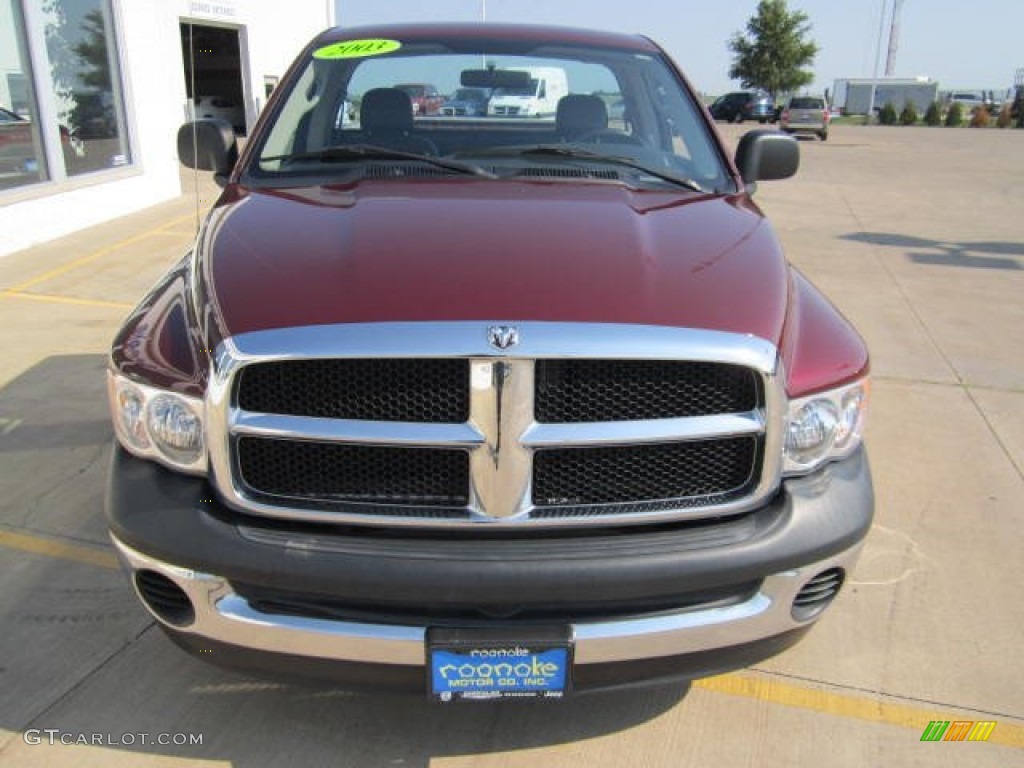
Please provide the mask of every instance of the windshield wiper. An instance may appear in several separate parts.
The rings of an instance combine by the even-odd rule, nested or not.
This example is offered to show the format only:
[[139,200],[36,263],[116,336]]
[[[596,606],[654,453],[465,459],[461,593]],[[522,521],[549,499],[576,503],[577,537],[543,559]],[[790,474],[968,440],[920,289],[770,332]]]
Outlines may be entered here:
[[706,194],[707,190],[694,180],[649,167],[628,157],[617,155],[608,155],[567,145],[553,144],[540,144],[521,146],[504,146],[473,150],[457,153],[464,156],[527,157],[533,156],[542,157],[546,156],[585,160],[621,166],[636,170],[658,179],[683,187],[696,192]]
[[496,180],[496,175],[476,164],[463,162],[456,160],[391,149],[386,147],[367,144],[354,144],[352,145],[336,145],[309,152],[279,155],[260,158],[260,162],[279,161],[288,162],[297,161],[342,162],[364,160],[412,160],[455,172]]

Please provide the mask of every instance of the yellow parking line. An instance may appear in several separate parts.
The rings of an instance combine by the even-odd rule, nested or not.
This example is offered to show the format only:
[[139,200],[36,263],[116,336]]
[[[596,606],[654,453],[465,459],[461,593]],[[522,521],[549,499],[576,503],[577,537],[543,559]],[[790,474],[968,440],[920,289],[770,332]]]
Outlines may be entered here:
[[[746,672],[723,675],[694,681],[695,688],[826,714],[876,723],[903,727],[915,731],[918,737],[932,720],[979,719],[974,713],[957,710],[943,712],[894,703],[874,698],[834,692],[784,681],[755,673]],[[72,544],[38,536],[0,530],[0,546],[8,548],[111,569],[119,567],[115,553],[92,547]],[[998,719],[987,713],[981,719],[997,722],[987,742],[1024,749],[1024,726]]]
[[109,254],[163,232],[180,223],[194,218],[195,214],[193,213],[167,221],[162,225],[116,242],[98,250],[31,278],[10,288],[9,291],[17,293],[78,268]]
[[158,235],[163,236],[182,237],[191,236],[194,234],[191,230],[187,232],[175,229],[165,228],[150,231],[150,235],[154,236]]
[[115,308],[123,310],[130,309],[135,305],[127,303],[48,294],[31,293],[22,291],[3,290],[0,295],[10,298],[18,298],[46,302]]
[[736,673],[694,681],[694,687],[714,692],[740,696],[781,705],[849,718],[909,728],[921,734],[931,720],[975,719],[994,720],[998,723],[987,742],[1024,749],[1024,727],[989,715],[964,717],[962,711],[942,712],[893,703],[873,698],[837,693],[781,681],[774,678],[746,673]]
[[34,535],[18,533],[11,531],[0,530],[0,545],[8,548],[109,569],[116,569],[118,565],[117,557],[113,552],[92,547],[74,544]]

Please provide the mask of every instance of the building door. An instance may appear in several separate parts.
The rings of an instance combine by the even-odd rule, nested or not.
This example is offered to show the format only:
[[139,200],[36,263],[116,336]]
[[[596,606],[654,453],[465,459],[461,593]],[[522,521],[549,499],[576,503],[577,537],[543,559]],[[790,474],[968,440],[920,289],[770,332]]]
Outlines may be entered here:
[[237,29],[183,22],[180,26],[186,91],[190,106],[186,116],[199,118],[214,117],[227,120],[239,135],[244,135],[247,131],[239,34]]

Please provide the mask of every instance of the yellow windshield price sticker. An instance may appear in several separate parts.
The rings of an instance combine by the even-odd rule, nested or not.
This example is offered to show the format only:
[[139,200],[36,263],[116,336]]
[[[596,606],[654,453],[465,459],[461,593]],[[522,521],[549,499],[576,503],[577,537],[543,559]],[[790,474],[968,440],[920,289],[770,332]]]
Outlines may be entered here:
[[326,60],[359,58],[380,55],[393,52],[401,48],[401,42],[395,40],[381,39],[361,39],[340,42],[325,46],[318,49],[313,53],[314,58]]

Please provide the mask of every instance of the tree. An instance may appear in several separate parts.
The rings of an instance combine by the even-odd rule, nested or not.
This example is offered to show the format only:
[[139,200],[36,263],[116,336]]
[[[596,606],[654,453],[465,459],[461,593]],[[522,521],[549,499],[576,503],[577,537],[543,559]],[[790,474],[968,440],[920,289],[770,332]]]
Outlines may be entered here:
[[898,114],[892,101],[887,101],[878,114],[878,120],[881,125],[895,125],[898,120]]
[[97,9],[86,13],[81,23],[81,38],[72,48],[80,62],[78,77],[84,87],[76,95],[76,105],[71,111],[69,121],[82,138],[112,138],[116,133],[116,116],[112,102],[112,81],[105,32],[105,25],[101,10]]
[[999,112],[996,123],[997,127],[1004,129],[1010,127],[1012,122],[1011,105],[1007,102],[1002,105]]
[[963,106],[958,102],[953,102],[948,109],[945,124],[948,127],[959,127],[963,122]]
[[918,115],[916,107],[914,103],[908,100],[907,100],[899,116],[899,121],[901,125],[910,126],[915,125],[918,120]]
[[736,32],[727,44],[734,54],[734,60],[728,74],[731,78],[740,80],[744,88],[762,88],[774,95],[794,91],[813,82],[813,72],[803,68],[811,65],[819,49],[815,42],[806,38],[811,29],[806,12],[798,11],[789,12],[786,0],[760,0],[755,15],[747,22],[746,33]]

